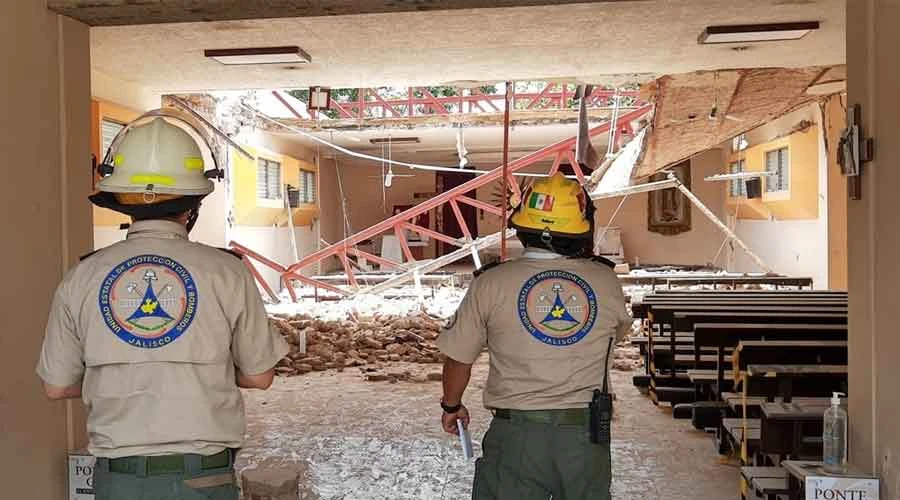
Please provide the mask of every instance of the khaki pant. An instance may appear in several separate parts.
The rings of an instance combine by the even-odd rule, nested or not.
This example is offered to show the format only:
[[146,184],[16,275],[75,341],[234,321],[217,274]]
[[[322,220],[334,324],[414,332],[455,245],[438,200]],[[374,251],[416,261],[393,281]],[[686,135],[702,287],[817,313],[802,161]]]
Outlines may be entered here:
[[483,440],[483,456],[477,460],[472,500],[601,500],[610,500],[611,455],[609,446],[590,443],[587,425],[565,425],[532,422],[514,415],[509,419],[494,418]]
[[229,466],[218,469],[201,470],[196,473],[173,473],[154,475],[141,475],[129,473],[110,472],[107,467],[102,466],[102,460],[98,460],[94,473],[95,500],[238,500],[239,496],[233,468]]

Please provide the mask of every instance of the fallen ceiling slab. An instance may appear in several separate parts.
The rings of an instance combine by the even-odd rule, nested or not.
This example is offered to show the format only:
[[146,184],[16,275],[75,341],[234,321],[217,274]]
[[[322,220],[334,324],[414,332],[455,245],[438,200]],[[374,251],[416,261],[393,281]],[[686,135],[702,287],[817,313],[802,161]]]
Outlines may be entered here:
[[[261,0],[240,2],[217,0],[176,0],[154,1],[116,0],[47,0],[48,8],[93,26],[104,26],[256,19],[298,17],[314,17],[382,13],[532,6],[561,5],[584,2],[582,0],[327,0],[312,2],[302,2],[295,0]],[[610,2],[619,2],[627,0],[599,0]]]
[[690,73],[661,77],[655,84],[656,104],[650,136],[645,154],[635,174],[637,178],[646,177],[660,170],[747,132],[816,99],[806,92],[809,87],[835,71],[830,67],[815,67],[801,68],[763,68]]

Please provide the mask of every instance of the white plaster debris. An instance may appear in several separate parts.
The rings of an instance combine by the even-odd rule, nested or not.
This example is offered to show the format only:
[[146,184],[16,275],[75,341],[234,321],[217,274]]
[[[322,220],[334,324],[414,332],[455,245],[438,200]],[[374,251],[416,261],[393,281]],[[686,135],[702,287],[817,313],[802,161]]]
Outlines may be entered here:
[[[324,321],[339,321],[378,316],[406,316],[414,313],[421,312],[438,319],[446,319],[453,315],[466,292],[465,288],[445,286],[433,287],[422,286],[424,300],[420,300],[414,285],[394,289],[378,294],[364,294],[341,300],[325,300],[318,302],[313,298],[298,298],[298,303],[292,303],[289,297],[283,294],[281,303],[266,305],[267,311],[271,314],[305,314]],[[311,296],[315,293],[312,289],[296,288],[297,297]],[[319,293],[323,298],[329,295]]]
[[[328,423],[316,422],[311,424],[301,416],[291,412],[266,413],[257,417],[265,430],[242,452],[238,473],[262,464],[290,465],[302,463],[306,465],[306,476],[300,488],[310,490],[318,500],[447,500],[467,498],[471,495],[471,483],[474,472],[474,460],[466,461],[455,438],[431,432],[436,420],[432,414],[418,410],[412,413],[403,405],[390,411],[380,408],[371,415],[359,410],[357,402],[347,402],[354,408],[341,416],[327,419]],[[481,455],[482,425],[478,424],[474,444],[476,455]],[[424,422],[411,428],[406,423],[411,419]],[[428,386],[427,391],[438,390],[433,386]],[[340,419],[345,419],[343,428]]]

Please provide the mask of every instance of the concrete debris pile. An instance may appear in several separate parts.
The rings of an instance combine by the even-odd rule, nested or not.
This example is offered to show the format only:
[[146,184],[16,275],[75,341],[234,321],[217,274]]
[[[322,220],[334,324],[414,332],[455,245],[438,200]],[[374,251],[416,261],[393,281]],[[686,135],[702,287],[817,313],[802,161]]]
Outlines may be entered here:
[[617,343],[613,353],[613,358],[611,361],[611,369],[622,371],[633,371],[643,367],[644,361],[641,355],[638,347],[633,345],[630,340],[632,336],[641,335],[641,322],[633,321],[631,330],[622,342]]
[[644,363],[638,348],[630,343],[627,339],[616,346],[613,353],[613,358],[611,362],[610,368],[615,370],[624,371],[633,371],[642,367]]
[[438,321],[423,314],[402,317],[392,316],[376,316],[355,321],[323,321],[304,314],[292,315],[277,315],[270,318],[274,326],[291,346],[290,354],[277,365],[276,372],[280,375],[289,376],[333,369],[340,370],[351,367],[375,366],[380,368],[392,362],[425,363],[442,363],[444,359],[435,343],[442,325]]

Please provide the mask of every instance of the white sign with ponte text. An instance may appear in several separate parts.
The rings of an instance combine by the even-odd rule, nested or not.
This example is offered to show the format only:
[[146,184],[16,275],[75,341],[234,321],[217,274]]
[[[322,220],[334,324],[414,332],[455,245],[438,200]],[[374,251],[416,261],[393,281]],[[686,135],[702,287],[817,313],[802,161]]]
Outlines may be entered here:
[[805,486],[806,500],[879,500],[879,479],[836,477],[807,476]]
[[73,454],[69,454],[69,500],[91,500],[95,499],[93,485],[93,472],[96,458],[86,454]]

